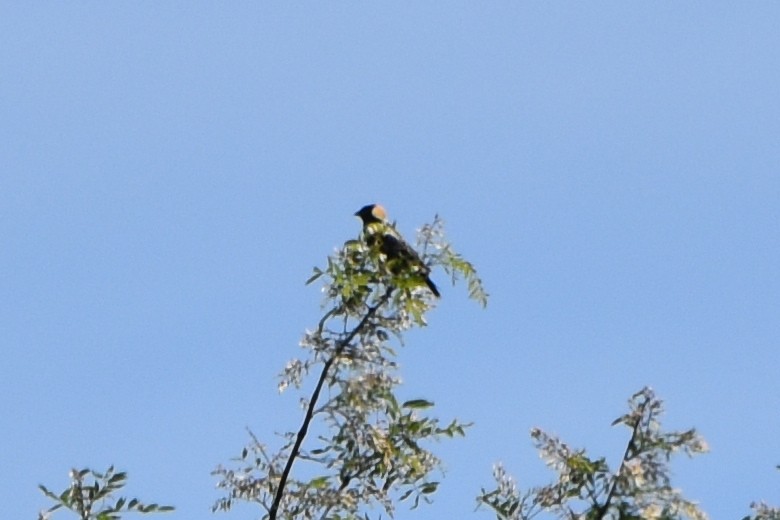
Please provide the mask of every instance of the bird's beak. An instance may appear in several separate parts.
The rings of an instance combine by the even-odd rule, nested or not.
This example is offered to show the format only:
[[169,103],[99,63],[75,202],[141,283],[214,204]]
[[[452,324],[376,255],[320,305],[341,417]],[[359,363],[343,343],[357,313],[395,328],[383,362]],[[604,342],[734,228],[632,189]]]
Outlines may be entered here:
[[358,212],[357,210],[354,214],[354,216],[360,216],[360,209]]

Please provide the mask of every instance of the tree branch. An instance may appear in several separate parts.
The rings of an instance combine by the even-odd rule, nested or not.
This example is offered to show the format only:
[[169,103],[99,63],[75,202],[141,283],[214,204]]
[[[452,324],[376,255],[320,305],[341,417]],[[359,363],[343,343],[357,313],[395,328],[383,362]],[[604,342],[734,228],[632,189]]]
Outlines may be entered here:
[[620,477],[632,451],[636,446],[636,440],[639,429],[642,423],[646,402],[640,404],[636,420],[632,429],[632,433],[623,456],[620,466],[616,472],[614,480],[604,503],[600,508],[596,518],[600,519],[604,519],[610,506],[618,485],[618,480]]
[[[375,315],[378,309],[388,301],[394,288],[388,287],[385,293],[375,305],[369,308],[366,314],[352,331],[338,343],[332,355],[324,362],[322,371],[311,398],[302,424],[284,469],[281,475],[278,487],[269,514],[269,520],[276,520],[278,511],[284,492],[285,487],[294,462],[298,458],[302,444],[306,436],[311,421],[314,415],[315,407],[331,366],[345,348],[366,325],[370,319]],[[325,317],[329,317],[330,313]]]

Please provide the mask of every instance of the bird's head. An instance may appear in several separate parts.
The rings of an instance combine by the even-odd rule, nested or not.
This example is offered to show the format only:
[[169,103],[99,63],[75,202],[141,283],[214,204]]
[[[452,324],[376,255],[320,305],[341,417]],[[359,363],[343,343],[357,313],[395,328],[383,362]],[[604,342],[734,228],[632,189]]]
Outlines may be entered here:
[[387,214],[384,208],[378,204],[371,204],[363,207],[354,215],[360,217],[364,225],[375,223],[384,223],[387,219]]

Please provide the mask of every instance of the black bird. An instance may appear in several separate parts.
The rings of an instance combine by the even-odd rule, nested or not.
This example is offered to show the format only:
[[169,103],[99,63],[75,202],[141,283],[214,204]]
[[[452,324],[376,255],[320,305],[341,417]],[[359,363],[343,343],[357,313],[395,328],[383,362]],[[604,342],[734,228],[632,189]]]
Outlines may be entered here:
[[430,269],[422,260],[416,251],[404,241],[392,225],[387,222],[387,213],[381,205],[371,204],[363,207],[354,214],[362,219],[365,240],[367,244],[372,247],[378,243],[379,251],[386,256],[388,260],[395,261],[395,268],[408,269],[419,275],[427,286],[436,297],[441,297],[436,286],[429,277]]

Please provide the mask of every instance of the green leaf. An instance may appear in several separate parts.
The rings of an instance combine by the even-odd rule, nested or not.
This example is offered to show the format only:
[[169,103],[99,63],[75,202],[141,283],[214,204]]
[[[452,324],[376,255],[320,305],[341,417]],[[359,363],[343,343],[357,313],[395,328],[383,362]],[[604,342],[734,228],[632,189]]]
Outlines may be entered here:
[[426,494],[431,494],[433,493],[437,490],[439,482],[428,482],[430,483],[425,483],[421,488],[421,493]]
[[127,476],[126,472],[121,472],[115,474],[111,476],[108,482],[111,483],[117,483],[126,480],[126,476]]
[[402,407],[410,409],[425,409],[434,406],[433,402],[422,399],[413,399],[415,400],[410,400],[403,403]]
[[322,276],[324,273],[322,270],[317,267],[314,267],[313,271],[314,273],[310,278],[306,280],[305,285],[309,285],[310,284]]
[[313,479],[309,481],[309,486],[315,489],[322,489],[328,486],[329,480],[329,476],[321,476]]
[[59,500],[60,498],[54,493],[49,490],[43,485],[39,484],[39,488],[44,494],[44,495],[53,500]]

